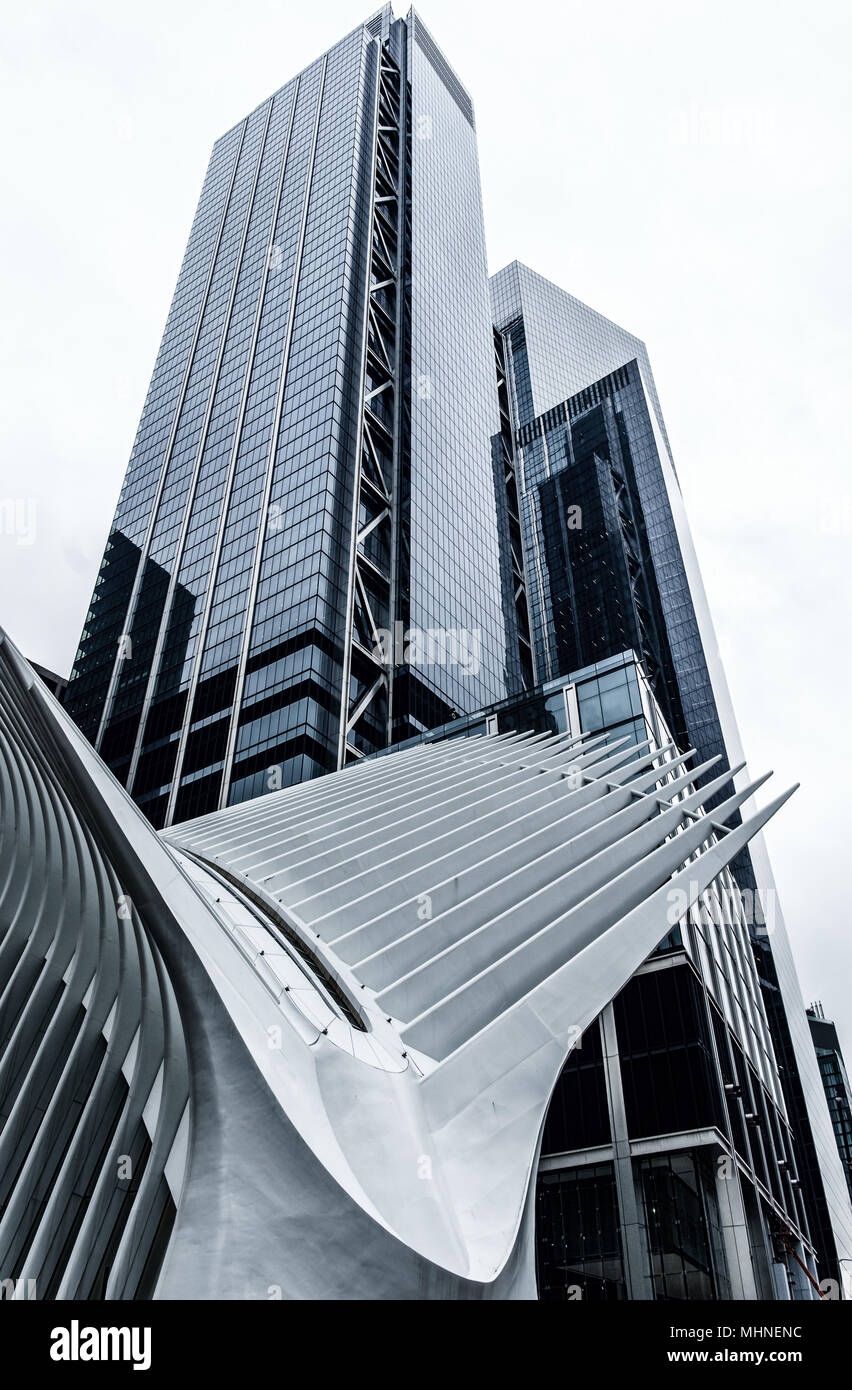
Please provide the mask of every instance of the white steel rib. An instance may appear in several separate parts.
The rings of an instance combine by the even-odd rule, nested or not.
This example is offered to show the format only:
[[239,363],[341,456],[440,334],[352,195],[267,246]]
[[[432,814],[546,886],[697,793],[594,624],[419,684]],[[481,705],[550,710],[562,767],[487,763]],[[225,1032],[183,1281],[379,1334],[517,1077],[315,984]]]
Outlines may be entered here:
[[[582,1032],[790,792],[740,824],[736,814],[760,782],[730,796],[708,816],[701,807],[731,779],[725,771],[694,790],[713,762],[689,769],[690,752],[542,734],[461,738],[404,750],[156,834],[7,638],[0,660],[0,1278],[35,1282],[42,1297],[251,1297],[534,1298],[532,1195],[542,1127],[555,1081]],[[129,1154],[133,1179],[118,1176]]]

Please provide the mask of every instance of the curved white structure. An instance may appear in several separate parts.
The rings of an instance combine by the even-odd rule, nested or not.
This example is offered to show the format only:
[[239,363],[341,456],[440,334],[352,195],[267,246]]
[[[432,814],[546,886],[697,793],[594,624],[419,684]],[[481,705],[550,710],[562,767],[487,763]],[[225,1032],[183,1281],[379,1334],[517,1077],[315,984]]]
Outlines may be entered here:
[[7,639],[0,646],[0,1047],[0,1278],[34,1280],[42,1297],[332,1298],[535,1297],[532,1198],[541,1130],[553,1087],[572,1045],[671,927],[671,901],[681,915],[787,796],[732,830],[723,824],[755,790],[747,787],[706,818],[700,804],[725,784],[727,774],[695,794],[679,753],[547,736],[472,738],[413,748],[171,829],[167,841],[156,834]]

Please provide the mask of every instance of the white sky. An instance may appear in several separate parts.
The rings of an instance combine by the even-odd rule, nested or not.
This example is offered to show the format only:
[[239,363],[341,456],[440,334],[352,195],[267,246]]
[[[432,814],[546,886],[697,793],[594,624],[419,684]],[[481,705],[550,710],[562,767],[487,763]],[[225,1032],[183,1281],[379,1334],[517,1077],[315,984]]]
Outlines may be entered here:
[[[418,9],[475,99],[491,270],[517,257],[647,341],[751,770],[776,769],[775,791],[797,779],[804,784],[767,833],[806,999],[819,996],[838,1022],[852,1064],[852,939],[848,901],[850,643],[852,502],[850,405],[850,6],[843,0],[574,0],[520,5],[472,0],[424,0]],[[0,533],[1,622],[29,657],[67,674],[86,611],[213,139],[371,12],[371,0],[245,0],[31,1],[2,20],[3,373],[1,497],[33,500],[34,543]]]

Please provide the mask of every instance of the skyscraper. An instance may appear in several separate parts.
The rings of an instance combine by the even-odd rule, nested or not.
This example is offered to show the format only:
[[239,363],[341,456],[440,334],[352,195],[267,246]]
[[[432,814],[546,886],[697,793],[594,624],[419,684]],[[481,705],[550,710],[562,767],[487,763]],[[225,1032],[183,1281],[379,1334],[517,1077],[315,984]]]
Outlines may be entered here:
[[[415,13],[396,21],[387,5],[220,138],[214,147],[136,439],[70,682],[66,707],[157,827],[330,769],[505,692],[506,660],[490,441],[498,426],[477,149],[471,100]],[[401,663],[397,633],[434,632],[432,660]]]
[[[720,754],[730,767],[743,762],[741,745],[646,348],[643,342],[517,261],[491,278],[491,294],[506,403],[501,415],[502,449],[518,485],[518,515],[523,546],[529,633],[535,679],[541,682],[632,648],[641,659],[666,722],[680,745],[695,747],[699,762]],[[751,940],[789,1112],[797,1136],[798,1166],[822,1275],[852,1287],[852,1215],[811,1044],[801,991],[765,845],[760,835],[734,862],[734,874],[750,908]]]
[[709,671],[716,651],[707,615],[708,640],[703,642],[698,614],[705,605],[697,567],[688,575],[689,534],[647,351],[641,341],[516,261],[491,279],[494,321],[503,338],[512,403],[510,445],[521,458],[521,514],[533,654],[537,680],[545,680],[632,648],[639,654],[672,731],[680,740],[689,739],[702,759],[726,750]]
[[852,1199],[852,1093],[836,1027],[832,1021],[826,1018],[822,1004],[817,1001],[809,1006],[807,1011],[809,1024],[835,1135],[837,1146],[850,1194]]

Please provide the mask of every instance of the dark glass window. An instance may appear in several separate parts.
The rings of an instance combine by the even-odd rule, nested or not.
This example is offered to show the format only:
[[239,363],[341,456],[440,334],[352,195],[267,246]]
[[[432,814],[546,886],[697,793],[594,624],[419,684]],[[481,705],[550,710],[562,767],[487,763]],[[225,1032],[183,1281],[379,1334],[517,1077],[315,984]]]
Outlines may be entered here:
[[700,993],[700,986],[690,967],[685,965],[634,977],[614,1002],[628,1127],[631,1137],[648,1136],[722,1124],[721,1101]]
[[648,1252],[655,1299],[664,1301],[687,1299],[710,1300],[729,1297],[730,1292],[724,1258],[712,1170],[709,1159],[696,1152],[686,1151],[641,1159],[637,1165],[643,1199]]
[[599,1023],[595,1021],[584,1033],[579,1046],[572,1051],[556,1085],[546,1120],[542,1146],[542,1153],[562,1153],[606,1143],[611,1139],[606,1087]]
[[610,1163],[581,1168],[540,1174],[537,1189],[537,1253],[539,1296],[542,1301],[568,1301],[581,1298],[588,1301],[617,1300],[626,1298],[614,1176]]

